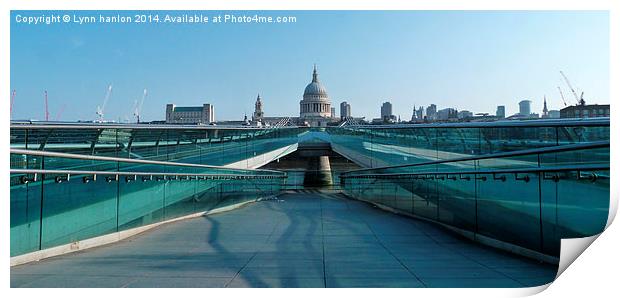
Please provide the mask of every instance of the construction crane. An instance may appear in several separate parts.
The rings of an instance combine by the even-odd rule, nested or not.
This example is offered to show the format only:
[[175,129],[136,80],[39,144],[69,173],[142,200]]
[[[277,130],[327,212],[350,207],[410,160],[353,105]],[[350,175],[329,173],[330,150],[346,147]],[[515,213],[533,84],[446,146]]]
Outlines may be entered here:
[[146,97],[147,97],[147,89],[144,89],[143,91],[143,95],[141,100],[138,104],[138,102],[136,99],[134,110],[134,115],[136,118],[136,123],[140,123],[140,115],[142,107]]
[[63,104],[56,115],[55,120],[55,121],[59,121],[61,117],[63,112],[64,112],[66,105],[67,104]]
[[558,88],[560,94],[563,101],[565,108],[567,105],[567,104],[565,100],[565,98],[562,91],[560,87],[558,85],[557,89]]
[[48,99],[48,94],[46,89],[44,92],[45,111],[45,121],[49,121],[49,116]]
[[108,87],[102,106],[98,106],[97,109],[96,114],[98,118],[97,121],[99,122],[103,122],[105,108],[108,101],[111,95],[112,90],[112,86],[111,83]]
[[572,85],[563,71],[560,71],[560,73],[563,77],[566,83],[570,89],[576,100],[578,105],[585,105],[585,101],[583,98],[583,91],[580,98],[579,96],[578,96]]
[[16,90],[13,90],[11,95],[10,110],[10,116],[12,119],[12,110],[14,103],[16,92]]

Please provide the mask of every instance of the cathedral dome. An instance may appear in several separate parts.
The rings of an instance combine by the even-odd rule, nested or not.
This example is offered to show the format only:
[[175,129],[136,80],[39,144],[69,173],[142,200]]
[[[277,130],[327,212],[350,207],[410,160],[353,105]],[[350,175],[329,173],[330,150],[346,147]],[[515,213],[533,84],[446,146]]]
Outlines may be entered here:
[[304,96],[310,95],[314,95],[327,96],[327,91],[323,85],[319,82],[318,78],[318,74],[315,65],[314,69],[312,82],[307,85],[304,91]]
[[319,81],[316,66],[316,64],[313,71],[312,82],[306,86],[302,99],[300,102],[300,118],[302,122],[314,127],[325,127],[333,118],[333,114],[331,108],[331,104],[325,88]]

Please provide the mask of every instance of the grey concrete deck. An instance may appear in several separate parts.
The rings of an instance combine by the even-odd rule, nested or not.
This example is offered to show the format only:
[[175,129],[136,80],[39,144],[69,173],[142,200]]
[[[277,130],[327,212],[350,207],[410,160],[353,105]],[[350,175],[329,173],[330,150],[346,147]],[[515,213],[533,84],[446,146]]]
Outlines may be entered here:
[[518,287],[539,285],[552,281],[558,267],[542,264],[485,247],[461,238],[434,225],[385,212],[364,203],[320,193],[283,194],[278,200],[255,203],[234,211],[169,224],[118,243],[11,268],[11,287]]

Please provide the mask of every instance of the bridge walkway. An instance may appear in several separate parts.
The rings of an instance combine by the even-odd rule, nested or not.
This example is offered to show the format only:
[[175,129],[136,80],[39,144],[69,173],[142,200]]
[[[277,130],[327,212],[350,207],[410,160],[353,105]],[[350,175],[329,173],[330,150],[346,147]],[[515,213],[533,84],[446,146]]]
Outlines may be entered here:
[[462,238],[435,225],[386,212],[362,202],[347,199],[338,195],[307,190],[300,192],[280,195],[277,199],[250,204],[233,211],[167,224],[115,244],[65,255],[11,268],[11,287],[512,287],[535,286],[547,283],[554,279],[558,267],[540,263],[489,248]]

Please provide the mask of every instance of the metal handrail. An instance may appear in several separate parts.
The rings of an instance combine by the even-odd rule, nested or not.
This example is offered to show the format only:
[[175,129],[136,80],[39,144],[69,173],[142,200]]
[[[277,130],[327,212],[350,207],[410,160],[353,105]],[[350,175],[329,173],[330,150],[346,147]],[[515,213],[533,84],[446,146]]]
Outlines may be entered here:
[[[520,127],[543,126],[547,127],[578,126],[595,126],[604,125],[609,126],[610,122],[610,117],[599,117],[597,118],[564,118],[560,120],[554,119],[523,120],[517,121],[513,120],[486,122],[473,122],[439,123],[405,124],[379,125],[356,125],[353,129],[357,129],[398,128],[448,128],[452,127],[459,128],[503,127]],[[65,123],[25,121],[11,121],[10,128],[80,128],[127,129],[188,129],[211,130],[257,130],[284,129],[305,128],[299,126],[271,127],[225,126],[193,125],[148,124],[126,124],[112,123],[108,124],[102,123]]]
[[261,170],[237,168],[219,166],[196,164],[182,163],[162,161],[148,160],[135,159],[112,157],[91,155],[87,155],[67,153],[45,151],[21,149],[10,149],[10,154],[32,155],[50,157],[67,158],[85,160],[94,160],[105,161],[120,162],[157,165],[172,166],[177,166],[227,170],[236,170],[256,172],[267,172],[285,174],[285,172],[273,170]]
[[528,168],[506,169],[473,170],[457,171],[433,171],[409,173],[384,173],[370,174],[346,175],[343,173],[339,176],[342,178],[369,178],[382,177],[405,176],[439,175],[443,175],[486,174],[496,174],[517,173],[548,172],[571,171],[583,171],[606,170],[610,169],[610,165],[598,164],[599,165],[577,166],[562,166],[546,167]]
[[268,175],[254,174],[250,175],[246,174],[218,174],[196,173],[173,173],[151,172],[136,172],[114,171],[92,171],[70,170],[56,170],[34,169],[10,169],[10,174],[35,174],[58,175],[89,175],[112,176],[145,176],[180,177],[178,176],[187,177],[208,177],[225,178],[248,179],[264,179],[287,178],[286,173],[283,175]]
[[561,152],[586,149],[603,148],[610,146],[610,141],[597,141],[593,142],[565,145],[554,146],[538,148],[504,152],[473,156],[430,161],[411,164],[371,168],[356,170],[342,172],[343,176],[345,174],[359,172],[376,170],[389,169],[408,167],[413,167],[426,165],[466,161],[490,159],[495,158],[499,158],[512,157],[535,154],[540,154]]
[[512,127],[555,127],[578,126],[610,126],[610,117],[598,117],[596,118],[564,118],[560,120],[554,119],[522,120],[517,121],[513,120],[485,122],[467,122],[445,123],[428,123],[375,125],[361,125],[342,127],[342,129],[356,130],[359,129],[387,129],[418,128],[478,128],[491,127],[495,128]]
[[9,128],[26,129],[43,129],[47,128],[54,129],[72,128],[79,129],[170,129],[175,130],[186,129],[209,130],[265,130],[265,131],[277,129],[289,129],[300,128],[297,126],[275,127],[260,127],[238,126],[223,126],[201,125],[181,125],[159,124],[123,124],[113,123],[109,124],[101,123],[95,123],[91,124],[87,123],[65,123],[43,122],[23,121],[25,122],[16,121],[12,121]]

